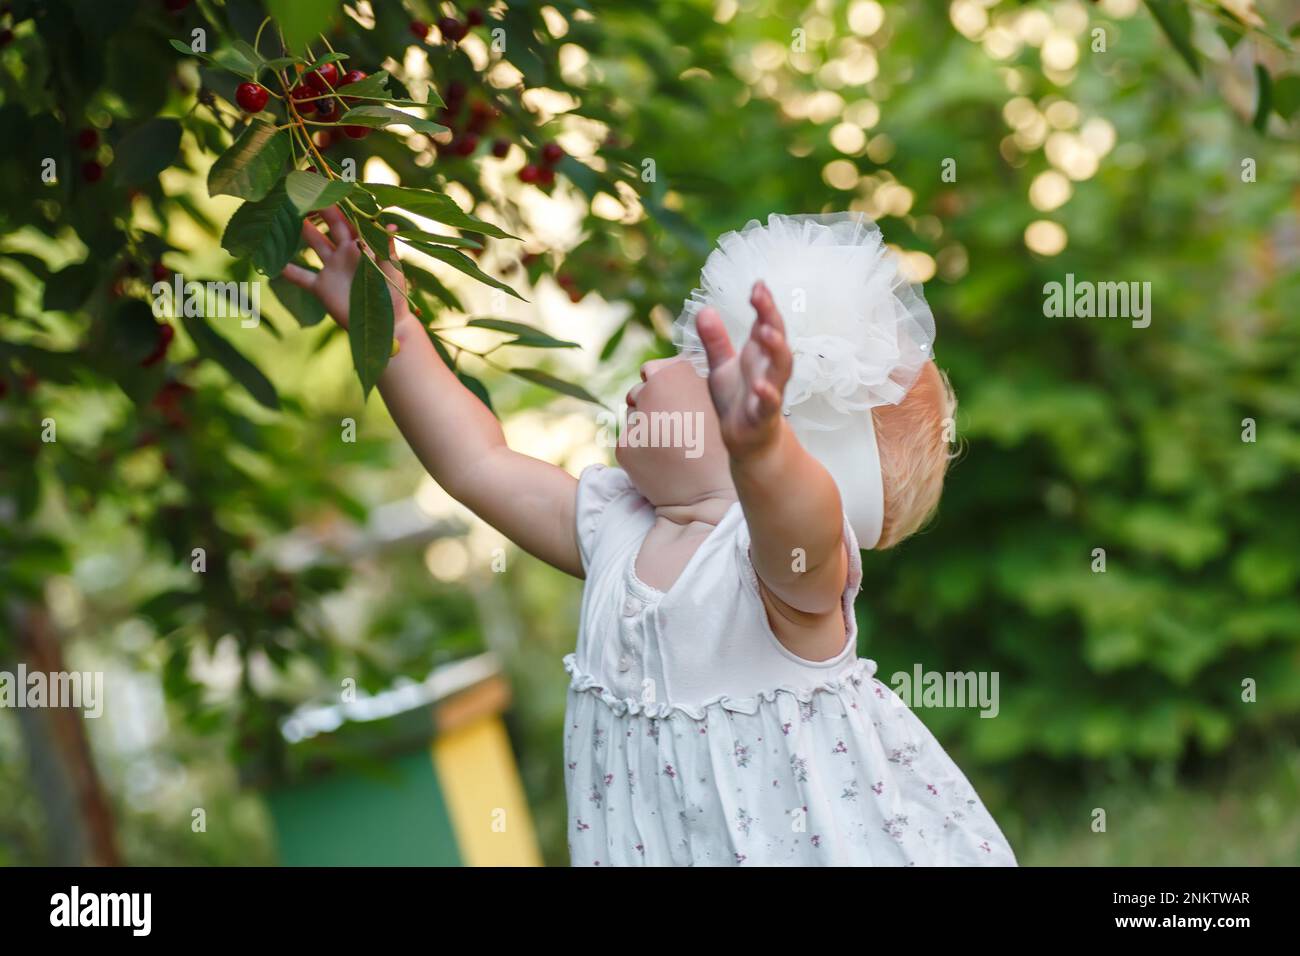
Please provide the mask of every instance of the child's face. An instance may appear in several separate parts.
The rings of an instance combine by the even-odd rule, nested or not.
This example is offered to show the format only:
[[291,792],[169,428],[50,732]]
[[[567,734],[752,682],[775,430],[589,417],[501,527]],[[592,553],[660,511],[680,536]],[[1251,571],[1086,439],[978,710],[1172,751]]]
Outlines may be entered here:
[[615,457],[644,496],[654,505],[683,504],[703,495],[732,487],[729,463],[706,379],[699,375],[690,360],[680,357],[648,361],[641,367],[641,380],[627,394],[627,424],[620,437]]

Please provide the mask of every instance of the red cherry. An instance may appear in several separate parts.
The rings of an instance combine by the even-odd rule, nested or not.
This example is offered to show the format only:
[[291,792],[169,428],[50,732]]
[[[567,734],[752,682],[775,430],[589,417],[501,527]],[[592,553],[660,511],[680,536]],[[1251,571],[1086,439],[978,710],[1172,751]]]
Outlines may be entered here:
[[545,187],[549,187],[555,184],[555,173],[553,169],[548,167],[540,169],[538,177],[538,184]]
[[558,277],[557,278],[558,283],[563,287],[567,289],[576,286],[576,280],[571,276],[566,274]]
[[546,144],[542,150],[542,159],[548,165],[553,165],[557,163],[566,155],[564,149],[557,143],[552,142]]
[[363,126],[349,125],[343,127],[343,131],[349,138],[356,139],[363,139],[370,134],[370,128]]
[[483,11],[477,8],[473,8],[466,13],[466,21],[469,26],[474,27],[482,25],[485,19]]
[[104,172],[103,167],[97,161],[87,161],[81,165],[81,173],[84,180],[89,183],[95,183],[101,180]]
[[537,165],[529,164],[523,167],[519,172],[519,179],[525,183],[535,183],[540,179],[541,170]]
[[335,63],[331,62],[323,65],[316,70],[307,73],[304,79],[307,84],[319,93],[327,93],[337,86],[339,77],[338,67]]
[[324,150],[329,148],[333,142],[333,136],[330,130],[321,130],[314,135],[314,140],[318,149]]
[[576,303],[580,302],[583,297],[583,293],[574,287],[567,292],[571,302]]
[[99,136],[97,131],[92,128],[84,128],[77,134],[77,143],[79,148],[85,151],[93,150],[99,144]]
[[416,37],[422,41],[426,39],[430,30],[430,26],[425,22],[418,20],[412,20],[409,24],[410,32]]
[[249,113],[259,112],[264,109],[268,101],[269,93],[265,88],[253,83],[241,83],[236,89],[236,101],[240,108]]
[[317,95],[316,91],[304,84],[300,83],[289,90],[289,94],[294,102],[295,107],[300,114],[309,114],[315,111],[317,102],[300,102],[304,100],[309,100]]
[[[365,79],[367,75],[364,71],[358,70],[353,70],[346,73],[341,77],[340,86],[345,87],[350,84],[359,82]],[[355,97],[344,97],[344,102],[349,105],[354,105],[360,101]]]
[[436,23],[445,41],[456,42],[464,38],[468,33],[468,26],[453,17],[441,17]]
[[498,139],[493,142],[491,150],[493,156],[497,158],[504,158],[508,153],[511,145],[509,141],[505,139]]
[[453,80],[448,84],[446,92],[446,102],[449,109],[455,110],[464,99],[467,92],[467,88],[465,84],[458,80]]
[[151,270],[152,276],[156,282],[163,282],[168,280],[171,274],[169,269],[159,261],[153,263]]
[[318,101],[317,110],[317,116],[322,121],[328,122],[337,118],[339,112],[337,101],[331,99]]
[[175,329],[169,324],[163,323],[158,326],[157,333],[157,340],[153,351],[140,362],[141,367],[148,367],[158,363],[166,354],[175,336]]
[[455,154],[463,157],[467,157],[473,154],[477,148],[479,141],[479,137],[473,133],[466,133],[463,137],[455,141],[452,145],[452,150]]
[[467,127],[470,132],[483,133],[499,115],[499,111],[489,103],[477,101],[471,107],[471,117]]

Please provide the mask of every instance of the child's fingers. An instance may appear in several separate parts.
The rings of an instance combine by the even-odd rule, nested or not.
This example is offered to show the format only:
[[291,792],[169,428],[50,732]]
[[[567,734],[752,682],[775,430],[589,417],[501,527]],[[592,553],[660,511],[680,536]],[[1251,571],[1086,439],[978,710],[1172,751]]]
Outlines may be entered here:
[[770,291],[765,282],[759,281],[755,283],[751,295],[751,304],[755,307],[757,314],[756,325],[762,325],[774,328],[784,334],[784,322]]
[[781,407],[783,395],[781,390],[769,381],[760,379],[754,383],[753,395],[756,401],[750,405],[755,409],[757,419],[766,418],[776,413]]
[[774,384],[782,387],[788,380],[792,371],[793,357],[783,332],[770,325],[763,325],[758,334],[759,341],[770,363],[766,378]]
[[305,219],[302,225],[302,234],[305,241],[318,255],[324,261],[335,252],[335,245],[314,225]]
[[320,211],[322,217],[328,226],[330,237],[336,245],[341,246],[345,243],[357,240],[357,235],[355,230],[336,204]]
[[700,310],[696,320],[696,329],[705,351],[710,369],[715,369],[733,357],[735,353],[724,324],[716,309],[710,307]]
[[310,291],[318,274],[314,271],[291,263],[286,265],[281,274],[286,281],[300,288]]

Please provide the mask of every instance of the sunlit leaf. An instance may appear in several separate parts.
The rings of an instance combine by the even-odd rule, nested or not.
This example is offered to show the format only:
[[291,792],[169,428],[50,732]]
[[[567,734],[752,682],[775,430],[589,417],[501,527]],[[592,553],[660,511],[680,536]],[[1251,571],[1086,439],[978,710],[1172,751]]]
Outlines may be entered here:
[[355,188],[355,183],[339,179],[330,180],[316,173],[304,171],[293,171],[286,177],[286,192],[297,210],[303,214],[332,206],[348,196]]
[[598,405],[603,405],[597,398],[580,386],[563,380],[537,369],[525,368],[510,368],[510,373],[520,378],[565,395],[577,398],[583,401]]
[[255,119],[243,133],[214,163],[209,173],[208,186],[210,196],[229,195],[251,200],[259,200],[265,197],[277,183],[291,153],[289,132]]
[[482,328],[511,334],[517,337],[506,344],[543,348],[579,348],[578,343],[558,339],[541,330],[523,323],[507,320],[488,317],[470,319],[466,324],[469,327]]

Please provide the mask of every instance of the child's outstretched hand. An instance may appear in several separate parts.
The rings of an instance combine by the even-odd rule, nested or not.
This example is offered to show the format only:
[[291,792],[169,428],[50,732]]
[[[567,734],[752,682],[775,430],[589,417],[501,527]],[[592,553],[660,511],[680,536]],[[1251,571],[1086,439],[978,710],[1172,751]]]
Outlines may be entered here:
[[[318,255],[324,267],[318,272],[290,263],[282,272],[284,279],[316,296],[333,318],[346,328],[348,323],[349,302],[352,279],[363,252],[356,231],[337,206],[330,206],[319,213],[330,231],[328,236],[309,220],[303,221],[302,232],[305,241]],[[395,243],[390,239],[388,260],[378,263],[380,268],[400,289],[405,290],[405,280],[395,257]],[[395,324],[411,317],[406,298],[391,286]]]
[[733,348],[720,315],[711,307],[700,310],[696,325],[709,362],[709,388],[720,422],[723,439],[733,457],[739,457],[767,446],[779,433],[784,389],[792,371],[793,357],[786,339],[783,321],[766,285],[762,281],[755,283],[750,300],[758,313],[750,335],[738,354]]

